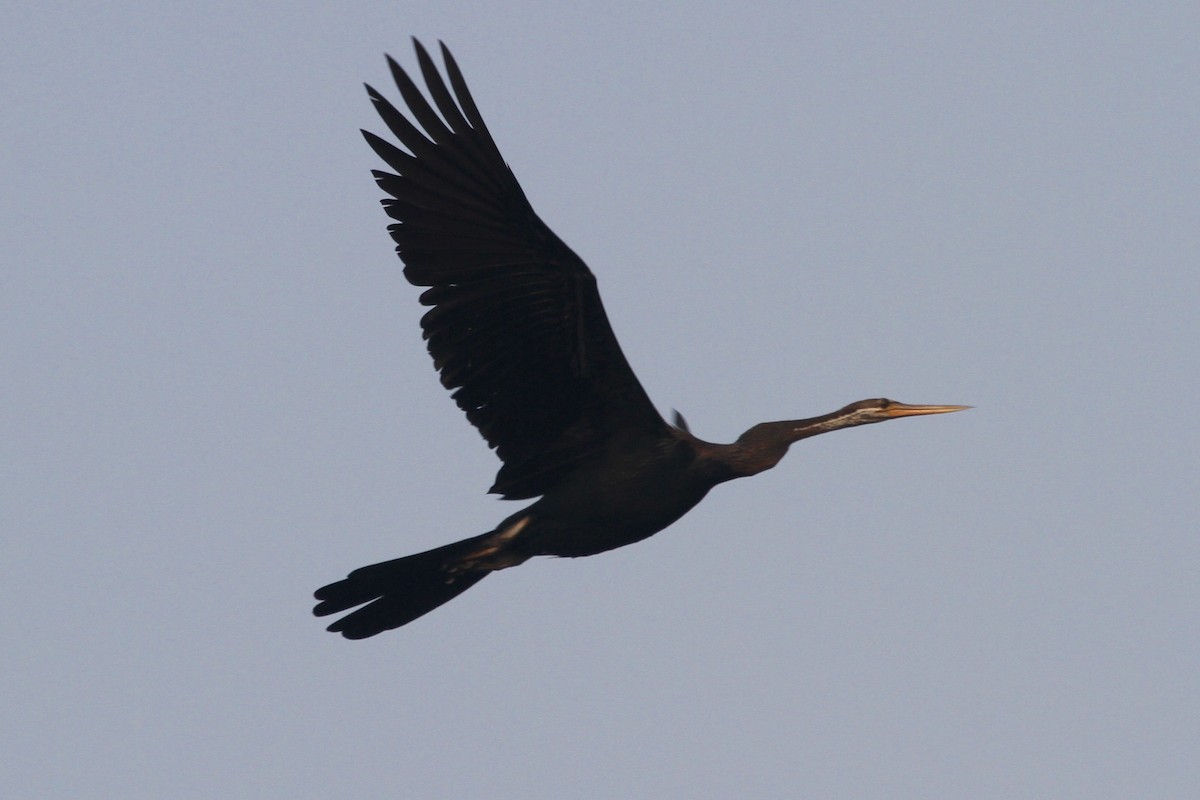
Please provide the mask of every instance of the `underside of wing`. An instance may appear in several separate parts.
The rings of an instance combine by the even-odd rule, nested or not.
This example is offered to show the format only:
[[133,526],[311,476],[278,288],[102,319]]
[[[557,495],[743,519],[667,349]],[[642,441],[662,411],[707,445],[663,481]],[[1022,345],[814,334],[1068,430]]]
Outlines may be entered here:
[[514,499],[541,495],[615,433],[653,436],[665,426],[628,365],[606,318],[593,276],[584,263],[537,217],[489,134],[451,54],[441,46],[449,87],[424,48],[414,41],[422,75],[433,106],[396,62],[388,60],[408,112],[407,117],[369,86],[369,94],[384,122],[404,149],[364,130],[368,142],[393,171],[374,171],[378,184],[391,197],[382,202],[394,223],[389,228],[411,284],[426,287],[420,302],[431,307],[420,323],[443,384],[504,462],[492,491]]

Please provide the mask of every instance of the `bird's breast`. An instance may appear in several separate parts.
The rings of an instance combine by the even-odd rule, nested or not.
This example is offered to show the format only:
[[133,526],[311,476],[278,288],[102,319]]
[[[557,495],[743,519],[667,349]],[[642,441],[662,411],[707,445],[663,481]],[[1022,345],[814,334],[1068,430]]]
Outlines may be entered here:
[[697,477],[681,463],[663,459],[617,463],[609,462],[606,469],[582,471],[537,502],[530,510],[538,521],[538,531],[532,533],[539,541],[538,547],[543,554],[570,556],[591,555],[645,539],[672,524],[703,499],[713,484]]

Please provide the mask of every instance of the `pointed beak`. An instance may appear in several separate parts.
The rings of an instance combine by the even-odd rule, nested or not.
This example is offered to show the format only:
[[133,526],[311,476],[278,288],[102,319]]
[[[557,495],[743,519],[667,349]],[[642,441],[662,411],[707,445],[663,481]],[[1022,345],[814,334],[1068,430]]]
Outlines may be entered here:
[[889,418],[896,418],[909,416],[939,414],[947,413],[970,409],[973,406],[959,405],[910,405],[896,402],[892,402],[882,413]]

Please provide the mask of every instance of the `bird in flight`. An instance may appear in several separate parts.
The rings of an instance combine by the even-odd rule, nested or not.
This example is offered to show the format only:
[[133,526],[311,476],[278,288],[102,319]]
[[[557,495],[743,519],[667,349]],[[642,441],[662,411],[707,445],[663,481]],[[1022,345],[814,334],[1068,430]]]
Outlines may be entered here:
[[449,50],[441,45],[446,81],[425,48],[414,39],[418,64],[432,105],[403,68],[387,59],[407,111],[405,115],[369,85],[367,91],[385,125],[403,148],[364,130],[366,140],[391,171],[374,171],[407,281],[424,289],[419,301],[429,308],[420,323],[441,382],[503,463],[490,491],[508,500],[537,500],[503,520],[494,530],[418,554],[363,567],[316,591],[318,617],[353,610],[327,627],[349,639],[362,639],[408,624],[467,590],[494,571],[516,566],[537,555],[585,557],[640,541],[669,526],[697,504],[715,485],[773,468],[796,441],[831,431],[903,417],[946,413],[969,408],[956,405],[909,405],[885,399],[862,400],[820,417],[755,424],[731,444],[710,443],[693,436],[678,413],[670,425],[658,413],[624,357],[604,310],[593,273],[537,216],[493,140]]

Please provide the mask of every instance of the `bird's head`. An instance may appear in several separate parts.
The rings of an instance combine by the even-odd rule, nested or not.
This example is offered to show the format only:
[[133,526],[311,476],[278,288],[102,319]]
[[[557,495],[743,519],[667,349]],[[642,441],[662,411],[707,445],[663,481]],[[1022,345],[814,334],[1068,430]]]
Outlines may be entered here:
[[858,401],[850,404],[819,422],[816,427],[822,428],[821,432],[864,424],[869,424],[903,417],[949,413],[968,409],[972,406],[958,405],[914,405],[902,403],[885,398],[878,398]]

